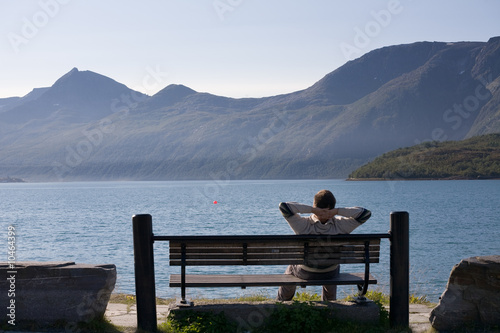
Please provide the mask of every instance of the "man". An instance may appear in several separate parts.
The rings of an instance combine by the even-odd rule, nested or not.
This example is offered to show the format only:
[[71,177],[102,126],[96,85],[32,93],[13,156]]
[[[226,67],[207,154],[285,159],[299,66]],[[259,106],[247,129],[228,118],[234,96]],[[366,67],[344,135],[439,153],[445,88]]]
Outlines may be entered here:
[[[347,234],[352,232],[356,228],[368,220],[371,216],[371,211],[360,207],[335,208],[336,200],[332,192],[325,190],[321,190],[314,197],[313,206],[292,202],[281,202],[279,208],[282,214],[293,230],[297,234],[321,234],[326,235]],[[328,279],[337,276],[339,272],[339,265],[335,265],[323,268],[315,268],[302,265],[291,265],[286,268],[285,274],[291,274],[299,278],[306,279]],[[295,293],[296,286],[280,286],[278,293],[277,301],[291,301]],[[324,285],[322,291],[322,301],[336,300],[336,285]],[[304,217],[299,214],[311,214],[310,216]]]

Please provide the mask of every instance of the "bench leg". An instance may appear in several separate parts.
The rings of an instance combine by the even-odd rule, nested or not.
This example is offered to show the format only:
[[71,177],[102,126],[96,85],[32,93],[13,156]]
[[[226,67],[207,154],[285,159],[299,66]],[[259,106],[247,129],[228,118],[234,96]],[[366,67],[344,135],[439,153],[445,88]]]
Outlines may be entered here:
[[365,285],[358,284],[357,286],[358,290],[358,294],[354,299],[354,301],[358,304],[364,304],[367,302],[367,298],[365,297],[364,286]]
[[190,307],[194,306],[194,303],[190,301],[188,301],[185,299],[181,299],[180,301],[176,303],[176,306],[181,307]]
[[186,297],[185,277],[185,266],[182,267],[181,286],[181,300],[175,304],[179,307],[190,307],[194,305],[194,303],[187,300]]
[[180,307],[186,307],[193,306],[193,302],[190,302],[186,300],[186,244],[182,242],[181,247],[181,263],[182,261],[181,268],[181,300],[176,304]]

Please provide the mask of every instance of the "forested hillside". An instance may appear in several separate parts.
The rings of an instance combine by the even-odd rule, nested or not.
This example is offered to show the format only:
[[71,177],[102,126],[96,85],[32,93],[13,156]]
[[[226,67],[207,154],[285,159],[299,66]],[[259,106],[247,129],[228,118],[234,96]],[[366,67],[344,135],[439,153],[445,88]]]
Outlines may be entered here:
[[479,179],[500,178],[500,134],[489,134],[460,141],[432,142],[426,142],[412,147],[402,148],[386,153],[348,175],[350,179]]

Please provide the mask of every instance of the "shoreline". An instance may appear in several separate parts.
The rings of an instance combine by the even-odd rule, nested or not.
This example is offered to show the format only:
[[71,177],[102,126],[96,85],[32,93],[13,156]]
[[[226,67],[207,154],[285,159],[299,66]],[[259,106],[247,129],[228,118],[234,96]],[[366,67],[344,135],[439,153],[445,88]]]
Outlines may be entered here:
[[0,178],[0,183],[26,183],[26,181],[25,180],[21,178],[9,177],[4,177]]
[[[57,181],[45,180],[47,181],[30,181],[20,178],[3,177],[5,178],[0,178],[0,184],[24,184],[28,183],[32,184],[69,183],[104,183],[111,182],[115,183],[124,182],[198,182],[198,181],[202,182],[211,181],[210,179],[193,179],[171,180],[132,180],[128,179],[126,180],[79,180]],[[300,179],[302,181],[316,181],[333,180],[356,181],[423,181],[427,180],[439,181],[462,180],[500,180],[498,177],[490,177],[470,178],[464,177],[428,178],[385,178],[370,177],[366,178],[322,178]],[[292,181],[297,179],[284,179],[280,178],[276,179],[269,179],[234,179],[228,181]]]
[[500,180],[500,178],[494,178],[496,177],[488,178],[474,178],[454,177],[449,177],[445,178],[346,178],[345,181],[430,181],[428,180],[436,181],[440,181],[463,180],[480,180],[478,181],[485,180]]

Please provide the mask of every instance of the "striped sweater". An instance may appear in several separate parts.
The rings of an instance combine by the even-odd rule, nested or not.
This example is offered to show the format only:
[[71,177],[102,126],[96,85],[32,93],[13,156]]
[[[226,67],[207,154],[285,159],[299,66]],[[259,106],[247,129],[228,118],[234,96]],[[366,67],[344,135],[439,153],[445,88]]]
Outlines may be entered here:
[[[313,207],[295,202],[282,202],[279,206],[280,211],[292,229],[296,234],[322,234],[326,235],[349,234],[356,228],[368,220],[371,216],[371,212],[365,208],[359,207],[338,208],[338,214],[324,223],[321,223],[317,217],[310,212]],[[321,273],[328,272],[336,269],[338,265],[334,265],[329,267],[309,267],[301,264],[301,268],[310,272]],[[308,216],[302,216],[299,214],[311,214]]]
[[[356,228],[368,220],[371,216],[371,212],[365,208],[359,207],[354,207],[338,208],[338,214],[323,224],[319,220],[311,211],[313,207],[307,205],[294,202],[282,202],[279,206],[280,211],[292,229],[297,234],[323,234],[328,235],[345,234],[349,234]],[[302,216],[299,214],[311,214],[308,216]]]

